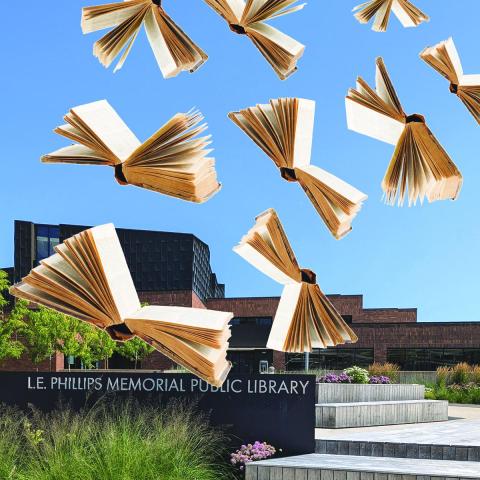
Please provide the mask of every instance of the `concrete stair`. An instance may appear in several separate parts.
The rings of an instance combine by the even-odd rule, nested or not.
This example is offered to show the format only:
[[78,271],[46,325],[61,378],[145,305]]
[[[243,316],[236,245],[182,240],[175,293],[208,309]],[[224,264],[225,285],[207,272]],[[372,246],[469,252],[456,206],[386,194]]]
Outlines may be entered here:
[[316,405],[316,428],[345,428],[420,423],[444,421],[448,420],[448,402],[431,400],[402,400],[400,401],[384,401],[337,403],[324,403]]
[[373,457],[334,455],[310,454],[298,456],[255,462],[246,466],[246,480],[467,480],[480,479],[480,469],[478,462],[392,458],[388,457]]

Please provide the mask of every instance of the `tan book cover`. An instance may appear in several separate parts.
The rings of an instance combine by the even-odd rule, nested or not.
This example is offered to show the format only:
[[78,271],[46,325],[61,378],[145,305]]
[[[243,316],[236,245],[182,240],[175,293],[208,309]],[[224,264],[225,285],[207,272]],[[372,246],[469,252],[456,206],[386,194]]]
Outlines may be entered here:
[[310,164],[313,136],[315,108],[315,101],[298,98],[280,98],[271,100],[268,104],[261,104],[229,114],[229,118],[251,138],[273,161],[280,171],[281,177],[290,182],[298,182],[335,238],[340,239],[351,231],[351,224],[367,197],[364,193],[326,171]]
[[72,108],[64,118],[67,123],[56,128],[54,132],[78,143],[60,149],[42,157],[43,163],[64,163],[101,165],[114,167],[116,180],[122,185],[130,184],[184,200],[199,203],[205,202],[222,188],[217,179],[214,159],[208,156],[212,150],[207,148],[211,141],[209,136],[198,136],[208,128],[200,112],[194,111],[176,114],[145,142],[141,143],[106,100],[103,100]]
[[419,55],[422,59],[450,82],[450,92],[456,95],[465,105],[478,123],[480,123],[480,74],[474,74],[464,75],[461,60],[454,43],[453,38],[447,40],[443,41],[432,47],[425,48]]
[[299,0],[205,0],[218,14],[226,20],[232,32],[248,37],[272,67],[279,78],[283,81],[297,70],[297,63],[303,54],[305,47],[296,40],[264,22],[301,10],[306,4],[293,5]]
[[314,348],[323,348],[357,341],[357,337],[318,286],[315,273],[310,270],[300,268],[285,232],[276,213],[272,208],[256,217],[256,223],[234,248],[234,251],[259,270],[284,286],[267,344],[267,348],[288,352],[309,352]]
[[396,146],[382,183],[385,201],[389,205],[403,205],[407,198],[409,205],[415,205],[417,201],[423,202],[425,197],[430,202],[447,199],[456,199],[461,189],[463,179],[459,170],[427,126],[424,117],[419,114],[407,115],[403,109],[393,86],[382,58],[376,60],[376,90],[372,89],[360,76],[355,89],[350,89],[346,98],[346,111],[348,128],[352,130]]
[[9,290],[12,295],[58,311],[89,323],[109,333],[113,339],[123,342],[136,335],[197,376],[216,386],[221,386],[231,367],[226,357],[230,333],[229,321],[234,317],[232,313],[203,309],[163,306],[141,306],[116,231],[111,223],[83,231],[55,247],[56,253],[45,259],[24,278]]
[[114,71],[121,70],[143,24],[156,60],[164,78],[174,77],[183,71],[188,71],[192,72],[199,68],[208,58],[204,51],[199,48],[168,15],[163,8],[162,0],[126,0],[122,2],[111,3],[83,8],[81,25],[83,33],[90,33],[109,28],[113,28],[94,44],[93,53],[105,67],[109,67],[116,58],[120,57]]
[[429,17],[417,7],[407,0],[370,0],[357,6],[353,9],[355,18],[361,23],[366,24],[373,18],[372,30],[379,32],[385,32],[387,29],[391,13],[393,13],[404,27],[415,27],[419,25],[423,22],[429,21]]

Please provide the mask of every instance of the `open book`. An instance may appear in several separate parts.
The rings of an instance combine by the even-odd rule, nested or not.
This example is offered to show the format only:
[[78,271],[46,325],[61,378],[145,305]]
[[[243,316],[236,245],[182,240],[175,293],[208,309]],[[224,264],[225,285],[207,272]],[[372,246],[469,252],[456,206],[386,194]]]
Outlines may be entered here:
[[395,145],[395,150],[382,183],[386,204],[394,205],[396,201],[402,206],[408,191],[408,205],[416,204],[417,200],[423,201],[426,196],[429,202],[446,199],[455,199],[459,194],[462,184],[462,176],[456,166],[428,128],[421,114],[406,115],[401,105],[382,59],[378,58],[376,62],[376,91],[371,88],[362,78],[358,77],[356,89],[350,89],[346,98],[346,109],[348,128],[352,130],[390,144]]
[[232,313],[193,308],[154,306],[141,307],[116,231],[111,223],[81,232],[55,247],[56,253],[40,262],[21,282],[11,287],[10,293],[15,296],[36,303],[82,320],[108,332],[116,340],[126,340],[136,335],[170,358],[201,378],[214,385],[221,386],[230,369],[230,364],[225,360],[230,335],[229,324]]
[[298,182],[305,192],[333,235],[338,239],[346,235],[351,229],[351,223],[361,208],[363,202],[367,196],[347,183],[324,170],[310,164],[315,110],[315,101],[297,98],[280,98],[271,100],[269,104],[261,104],[229,114],[229,118],[247,134],[273,161],[280,170],[282,177],[287,181]]
[[186,70],[192,72],[198,68],[207,60],[207,56],[180,28],[164,11],[161,0],[124,0],[126,1],[83,8],[81,26],[84,34],[113,27],[110,31],[94,44],[94,54],[105,67],[109,67],[116,57],[121,56],[114,71],[119,70],[123,65],[143,24],[158,64],[164,78],[171,78]]
[[357,337],[321,290],[316,282],[316,275],[310,270],[300,269],[282,226],[276,213],[272,208],[256,217],[256,223],[233,250],[259,270],[284,286],[267,344],[267,348],[288,352],[309,352],[314,348],[323,348],[357,341]]
[[227,21],[231,30],[237,34],[246,35],[250,39],[273,68],[280,79],[284,80],[297,70],[297,62],[303,54],[305,46],[277,29],[265,23],[266,21],[301,10],[306,4],[291,6],[299,0],[245,0],[209,0],[204,1]]
[[361,23],[367,23],[374,17],[372,29],[378,32],[385,32],[388,26],[390,15],[392,11],[404,27],[415,27],[424,22],[429,21],[429,17],[423,12],[407,0],[368,0],[368,1],[354,8],[355,18]]
[[64,118],[67,124],[57,127],[54,132],[78,143],[58,150],[42,157],[42,163],[65,163],[101,165],[114,167],[116,180],[122,185],[130,184],[189,201],[200,203],[206,201],[222,187],[217,180],[214,159],[206,156],[212,151],[206,148],[210,143],[210,136],[196,137],[207,129],[207,124],[200,124],[204,117],[197,111],[176,114],[146,141],[142,144],[106,100],[103,100],[72,108]]
[[480,122],[480,75],[476,74],[464,75],[461,61],[452,38],[447,39],[449,40],[443,41],[432,47],[428,47],[420,53],[420,57],[450,82],[450,92],[457,95],[474,117],[479,124]]

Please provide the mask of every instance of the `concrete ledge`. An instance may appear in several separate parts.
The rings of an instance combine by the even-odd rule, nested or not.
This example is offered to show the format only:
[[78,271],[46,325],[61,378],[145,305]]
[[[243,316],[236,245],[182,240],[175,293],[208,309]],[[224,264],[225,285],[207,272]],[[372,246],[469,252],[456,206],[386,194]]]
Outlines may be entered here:
[[363,402],[349,403],[329,403],[316,405],[316,428],[345,428],[416,423],[436,422],[448,420],[448,402],[431,400],[412,400],[406,401]]
[[424,385],[407,384],[406,385],[396,384],[381,385],[361,384],[333,384],[321,383],[317,385],[317,391],[316,402],[320,404],[327,403],[371,402],[378,401],[421,400],[425,398],[425,389]]
[[246,480],[467,480],[480,479],[480,469],[478,463],[438,460],[388,458],[311,454],[299,456],[255,462],[246,466]]
[[[468,446],[443,444],[423,444],[404,442],[393,443],[391,442],[348,440],[325,440],[317,439],[315,445],[315,452],[321,454],[341,455],[364,456],[418,459],[443,460],[459,461],[480,462],[480,446]],[[449,441],[448,436],[444,441]]]

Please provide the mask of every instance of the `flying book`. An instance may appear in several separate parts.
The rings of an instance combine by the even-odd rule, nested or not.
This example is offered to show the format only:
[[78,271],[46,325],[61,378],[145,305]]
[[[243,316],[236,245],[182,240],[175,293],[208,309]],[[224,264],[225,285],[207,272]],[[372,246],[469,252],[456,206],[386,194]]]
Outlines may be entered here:
[[272,208],[256,217],[256,223],[233,250],[259,270],[284,286],[267,344],[267,348],[287,352],[309,352],[314,348],[323,348],[357,341],[357,337],[318,286],[315,273],[310,270],[300,269],[277,214]]
[[305,46],[294,39],[266,23],[266,21],[301,10],[306,4],[291,6],[299,0],[245,0],[205,0],[217,13],[227,21],[232,32],[242,35],[246,35],[250,39],[273,68],[280,79],[284,80],[297,70],[297,63],[303,54]]
[[94,44],[93,54],[99,59],[101,64],[108,68],[119,55],[120,57],[114,71],[119,70],[123,65],[137,37],[142,25],[144,25],[148,39],[164,79],[174,77],[183,71],[195,71],[209,58],[181,29],[167,14],[163,9],[161,0],[125,0],[125,1],[83,8],[81,26],[84,34],[109,28],[113,28]]
[[390,144],[395,145],[395,151],[382,182],[382,187],[386,203],[392,205],[397,201],[399,206],[403,205],[408,194],[408,205],[416,204],[417,200],[423,201],[426,196],[429,202],[446,199],[455,199],[459,194],[462,184],[462,176],[454,163],[426,125],[424,116],[418,114],[408,115],[404,112],[382,59],[378,58],[376,62],[376,92],[362,78],[358,78],[356,89],[350,89],[346,98],[346,109],[348,128],[352,130]]
[[229,322],[233,317],[232,313],[192,308],[164,306],[151,306],[141,307],[118,237],[113,224],[107,224],[83,231],[55,247],[56,253],[45,259],[24,278],[9,290],[12,295],[47,307],[89,323],[107,332],[115,340],[124,341],[136,336],[144,340],[156,349],[194,374],[215,386],[220,386],[227,376],[231,366],[226,359],[230,331]]
[[474,117],[479,124],[480,122],[480,75],[464,75],[461,61],[452,38],[450,38],[432,47],[428,47],[420,53],[420,57],[450,82],[450,92],[457,95]]
[[338,239],[350,232],[352,221],[359,211],[367,196],[347,183],[324,170],[310,164],[314,122],[315,101],[297,98],[280,98],[271,100],[269,104],[262,104],[229,114],[229,118],[249,136],[271,159],[280,170],[281,177],[290,182],[298,182],[305,192],[333,235]]
[[197,111],[176,114],[146,141],[142,144],[106,100],[102,100],[73,108],[64,117],[66,124],[56,128],[54,132],[76,142],[75,144],[58,150],[42,157],[43,163],[62,163],[110,166],[114,168],[116,181],[123,186],[129,184],[193,202],[202,203],[215,194],[221,187],[217,180],[214,159],[207,156],[212,150],[206,148],[210,143],[210,136],[197,137],[208,128],[206,124],[201,124],[203,116]]
[[429,21],[429,17],[417,7],[407,0],[370,0],[353,8],[355,18],[361,23],[366,24],[374,17],[372,30],[379,32],[385,32],[387,28],[392,11],[404,27],[415,27],[424,22]]

